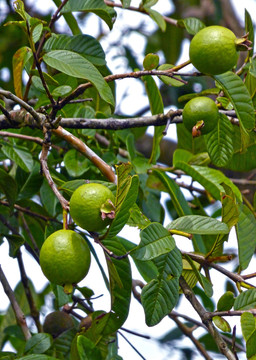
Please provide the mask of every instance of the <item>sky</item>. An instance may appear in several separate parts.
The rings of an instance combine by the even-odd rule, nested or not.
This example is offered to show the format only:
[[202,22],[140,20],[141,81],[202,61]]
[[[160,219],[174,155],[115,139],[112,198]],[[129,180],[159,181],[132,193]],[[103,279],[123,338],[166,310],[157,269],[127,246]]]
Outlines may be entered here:
[[[165,360],[170,357],[170,350],[158,344],[156,339],[165,334],[167,330],[174,326],[172,321],[166,318],[157,326],[150,328],[145,326],[144,314],[140,305],[137,301],[133,299],[131,305],[130,315],[124,325],[124,327],[152,337],[152,339],[148,340],[124,333],[124,334],[141,353],[148,360]],[[143,88],[139,81],[131,79],[117,82],[117,105],[121,102],[122,94],[128,91],[129,96],[121,103],[123,113],[129,113],[131,108],[131,103],[135,112],[143,106],[148,104],[147,98],[143,93]],[[95,292],[95,296],[105,294],[94,301],[95,309],[102,309],[109,310],[109,297],[97,266],[93,260],[88,276],[78,285],[91,287]],[[8,280],[13,289],[19,280],[19,271],[16,260],[8,257],[8,246],[6,241],[1,245],[0,258],[0,263],[4,272],[8,275]],[[30,255],[23,251],[24,262],[27,272],[38,291],[42,290],[47,282],[38,264],[32,259]],[[237,12],[241,17],[242,22],[245,7],[251,14],[255,14],[256,0],[232,0]],[[138,360],[142,358],[119,336],[120,346],[120,355],[125,360],[131,359]],[[127,227],[119,234],[130,240],[139,243],[139,231],[133,228]],[[144,45],[144,38],[132,35],[127,41],[134,43],[134,52],[140,53]],[[122,21],[129,23],[132,15],[132,24],[136,24],[139,19],[139,15],[128,11],[124,12],[121,9],[122,15]],[[178,309],[198,319],[197,315],[188,303],[184,299],[181,303]],[[219,280],[219,275],[213,272],[212,277],[214,284],[214,290],[215,294],[221,294],[223,284]],[[0,311],[5,309],[8,305],[8,298],[3,292],[0,284]],[[185,248],[189,250],[191,246],[189,240],[180,237],[176,237],[178,247]],[[188,59],[188,51],[189,43],[187,39],[184,43],[182,55],[178,62],[178,64]],[[170,2],[167,0],[160,0],[157,9],[161,12],[170,10]],[[95,18],[88,23],[85,32],[95,36],[96,32],[94,25]],[[122,72],[122,64],[107,64],[114,67],[118,66],[118,71],[113,67],[113,72]],[[172,360],[179,360],[178,353],[171,349],[171,356]],[[236,246],[235,234],[232,234],[231,241],[227,246]],[[133,265],[133,278],[141,278],[136,269]],[[43,2],[39,0],[32,0],[33,6],[40,6]],[[52,6],[52,1],[44,0],[44,8]],[[148,21],[149,30],[156,27],[153,21]],[[117,32],[121,30],[117,28],[123,26],[116,21],[115,27]],[[110,41],[115,36],[115,32],[110,32]],[[136,6],[139,2],[135,1],[131,3]],[[102,42],[103,47],[107,47],[107,43]],[[167,195],[163,195],[162,201],[163,203]],[[171,220],[166,218],[165,225]],[[104,264],[104,257],[99,253]],[[173,136],[171,131],[168,136]],[[231,270],[235,264],[231,264]],[[186,340],[188,346],[190,340]],[[201,359],[201,357],[195,357],[195,359]],[[141,54],[141,62],[143,58]]]

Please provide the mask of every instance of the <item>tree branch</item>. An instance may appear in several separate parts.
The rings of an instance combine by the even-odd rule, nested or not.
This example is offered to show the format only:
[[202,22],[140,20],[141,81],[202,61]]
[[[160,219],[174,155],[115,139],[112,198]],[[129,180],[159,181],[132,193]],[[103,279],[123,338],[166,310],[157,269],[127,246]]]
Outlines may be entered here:
[[215,341],[217,345],[219,350],[227,359],[232,360],[236,360],[236,356],[234,354],[228,347],[226,343],[212,323],[210,319],[207,316],[208,313],[203,307],[200,303],[195,296],[193,292],[184,279],[181,275],[180,280],[180,285],[183,292],[185,296],[191,304],[198,314],[202,320],[202,321],[206,326],[210,334],[211,334]]
[[88,158],[101,172],[108,180],[115,183],[116,181],[116,176],[114,172],[111,167],[105,162],[95,153],[82,141],[66,130],[59,126],[57,130],[52,130],[53,133],[60,137],[64,139],[82,154]]
[[6,294],[9,299],[15,315],[17,323],[21,328],[25,338],[27,340],[31,338],[31,334],[28,328],[25,317],[16,299],[15,295],[10,286],[8,282],[2,269],[1,264],[0,267],[0,281]]
[[169,316],[176,324],[180,329],[183,333],[183,334],[189,338],[197,349],[200,354],[207,360],[213,360],[213,359],[207,352],[204,347],[193,335],[194,328],[190,328],[183,323],[172,313],[170,313]]

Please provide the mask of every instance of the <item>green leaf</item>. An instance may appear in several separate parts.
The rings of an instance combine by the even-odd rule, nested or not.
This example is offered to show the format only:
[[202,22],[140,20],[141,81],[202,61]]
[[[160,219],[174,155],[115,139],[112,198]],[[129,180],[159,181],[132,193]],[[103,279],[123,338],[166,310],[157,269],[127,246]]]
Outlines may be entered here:
[[146,315],[146,324],[149,326],[153,326],[157,324],[173,309],[177,302],[179,297],[179,277],[182,271],[182,258],[179,250],[175,247],[172,251],[155,259],[154,262],[158,269],[159,274],[157,278],[148,283],[142,290],[141,297],[142,304]]
[[134,227],[137,227],[142,230],[143,229],[150,224],[150,220],[144,215],[136,203],[135,203],[131,209],[129,210],[130,214],[130,216],[128,220],[127,225]]
[[15,258],[17,255],[17,253],[20,248],[25,242],[24,238],[23,237],[19,235],[9,234],[5,234],[3,235],[7,238],[9,245],[9,256],[13,258]]
[[236,112],[236,114],[240,122],[240,127],[250,131],[255,127],[255,120],[254,109],[252,101],[249,93],[241,78],[237,75],[230,71],[219,75],[214,76],[215,79],[222,87],[226,96],[230,99]]
[[71,86],[67,85],[63,85],[56,87],[52,92],[52,96],[55,98],[63,97],[69,94],[72,90]]
[[70,149],[64,156],[64,162],[66,169],[70,176],[74,177],[78,177],[85,173],[85,172],[89,170],[88,164],[88,160],[76,150],[74,149]]
[[5,194],[6,197],[10,206],[10,208],[12,208],[15,202],[17,196],[18,188],[16,181],[5,171],[2,169],[0,169],[0,193]]
[[[181,216],[188,215],[192,215],[192,211],[187,202],[182,192],[179,187],[175,182],[174,180],[169,177],[164,173],[161,171],[155,170],[151,173],[158,178],[165,187],[165,188],[170,195],[172,202],[177,213],[179,217]],[[195,251],[201,252],[204,253],[206,252],[206,248],[200,235],[194,235],[192,239],[193,244]]]
[[[235,195],[230,187],[224,183],[220,185],[222,185],[224,189],[225,193],[226,194],[222,194],[221,198],[222,206],[222,222],[226,224],[230,230],[238,221],[239,212],[238,211],[238,207]],[[221,235],[218,235],[214,244],[211,250],[210,251],[211,256],[219,256],[222,254],[223,250],[223,243],[228,240],[228,235],[223,234],[219,234]]]
[[144,7],[145,10],[156,23],[163,32],[166,30],[166,23],[163,17],[158,11],[151,9],[151,7],[145,6]]
[[185,254],[185,258],[190,265],[192,270],[193,270],[194,274],[202,287],[204,290],[206,296],[210,298],[211,298],[213,294],[213,290],[211,282],[203,275],[200,272],[195,264],[189,256]]
[[[146,76],[142,78],[142,79],[145,85],[146,90],[150,105],[151,114],[154,115],[163,113],[164,109],[164,107],[162,97],[160,92],[153,78],[148,76]],[[163,131],[165,127],[163,126],[156,126],[158,127],[154,127],[154,133],[152,149],[151,156],[149,162],[155,164],[157,160],[160,155],[160,143],[163,136]]]
[[137,244],[132,243],[132,242],[120,237],[118,237],[125,248],[127,252],[130,251],[130,255],[132,258],[137,268],[137,269],[146,282],[148,282],[157,277],[157,270],[153,262],[154,261],[143,261],[139,260],[133,256],[133,252],[131,250],[135,248]]
[[248,339],[246,343],[246,351],[247,359],[253,360],[256,358],[254,358],[256,354],[256,328]]
[[56,207],[58,203],[58,199],[57,198],[53,192],[47,181],[44,179],[43,183],[40,189],[40,198],[43,205],[47,211],[50,215],[55,216],[56,214]]
[[117,167],[117,188],[116,201],[115,208],[116,206],[115,217],[109,227],[106,237],[110,238],[116,236],[121,230],[127,222],[130,215],[129,210],[134,204],[137,198],[139,183],[139,179],[137,175],[131,176],[129,173],[131,169],[131,164],[123,164]]
[[179,162],[176,164],[176,168],[183,170],[186,174],[192,177],[194,181],[198,181],[215,199],[220,200],[221,196],[221,193],[225,193],[224,188],[219,184],[223,183],[227,184],[232,190],[240,201],[242,201],[242,197],[240,192],[238,188],[233,184],[231,180],[224,175],[221,171],[206,167],[193,165],[193,167],[183,162]]
[[67,35],[63,34],[59,35],[53,34],[47,41],[44,46],[44,50],[47,52],[54,50],[67,50],[75,52],[80,54],[93,64],[97,66],[102,66],[106,64],[104,51],[101,45],[94,37],[87,35],[83,34],[72,36]]
[[177,149],[174,151],[173,158],[173,165],[176,166],[176,163],[181,162],[189,163],[189,161],[193,158],[193,154],[189,151],[182,149]]
[[93,342],[84,336],[82,335],[78,335],[77,340],[77,347],[80,359],[81,360],[98,360],[102,359],[100,351]]
[[74,12],[81,11],[86,12],[90,12],[94,13],[106,22],[111,30],[116,17],[116,13],[114,9],[110,7],[107,6],[104,2],[104,0],[70,0],[63,8],[60,13]]
[[179,26],[186,29],[189,34],[194,35],[199,31],[205,27],[205,24],[200,20],[196,18],[192,17],[188,17],[188,18],[178,20],[178,26]]
[[231,332],[231,328],[228,322],[223,318],[219,316],[214,316],[212,319],[214,323],[218,328],[224,332]]
[[[159,75],[158,77],[160,78],[163,83],[170,86],[179,87],[184,86],[184,84],[182,81],[176,80],[178,79],[182,80],[181,76],[175,75],[175,78],[170,77],[165,75]],[[157,70],[168,70],[172,68],[173,68],[174,65],[170,64],[163,64],[159,66]]]
[[236,299],[235,300],[234,306],[234,310],[246,310],[255,308],[256,304],[256,289],[250,289],[246,291],[245,291],[238,295]]
[[232,157],[234,152],[233,141],[233,127],[231,123],[228,119],[226,115],[220,113],[218,123],[216,128],[211,132],[205,136],[206,146],[212,162],[216,166],[221,167],[225,167]]
[[247,341],[252,334],[255,330],[255,318],[253,314],[249,312],[243,312],[240,319],[241,323],[242,333],[245,340]]
[[168,230],[177,230],[182,231],[193,234],[203,234],[207,235],[214,234],[228,234],[229,230],[228,226],[224,223],[210,217],[198,215],[188,215],[179,218],[171,222],[167,227]]
[[150,260],[173,250],[175,246],[175,240],[165,228],[159,223],[152,223],[142,230],[140,234],[141,240],[140,244],[136,247],[132,253],[134,257],[138,259],[143,261]]
[[25,171],[28,172],[32,172],[34,163],[32,155],[25,148],[12,144],[7,144],[3,145],[1,149],[3,153],[7,156],[7,158],[13,161]]
[[254,215],[251,211],[247,206],[242,204],[240,208],[239,218],[238,222],[236,226],[236,231],[238,244],[239,264],[241,270],[245,270],[248,266],[254,254],[256,246],[256,240],[255,236],[256,232],[256,220]]
[[249,56],[252,57],[254,52],[254,27],[251,16],[250,15],[246,8],[245,11],[245,33],[249,33],[248,38],[252,43],[250,47],[252,48],[249,52]]
[[219,299],[217,305],[217,311],[229,311],[233,307],[235,299],[234,297],[234,293],[230,291],[226,291]]
[[44,333],[40,333],[42,334],[36,334],[31,337],[26,343],[25,348],[25,352],[29,353],[38,354],[44,353],[46,351],[51,347],[52,343],[52,336],[48,334]]
[[91,82],[97,89],[102,99],[109,103],[109,104],[114,105],[114,100],[113,95],[110,88],[100,73],[95,66],[82,56],[72,51],[66,50],[54,50],[47,53],[42,57],[46,64],[66,74],[74,77],[79,78],[85,79]]

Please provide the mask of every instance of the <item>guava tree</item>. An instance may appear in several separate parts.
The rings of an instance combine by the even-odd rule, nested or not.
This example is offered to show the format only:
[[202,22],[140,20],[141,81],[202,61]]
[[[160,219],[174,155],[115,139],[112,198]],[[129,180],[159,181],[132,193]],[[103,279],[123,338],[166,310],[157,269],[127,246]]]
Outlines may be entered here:
[[[44,16],[26,6],[26,1],[17,0],[12,4],[8,0],[1,15],[0,142],[0,227],[1,241],[9,241],[9,256],[17,260],[22,280],[14,290],[10,286],[7,273],[0,267],[0,282],[10,301],[9,309],[0,316],[0,359],[122,359],[118,353],[118,335],[129,314],[129,307],[132,296],[140,303],[148,328],[157,325],[165,317],[170,318],[170,326],[161,342],[172,345],[184,337],[191,341],[191,349],[180,348],[180,354],[190,360],[196,353],[206,359],[212,359],[217,354],[228,359],[256,359],[256,330],[255,319],[256,291],[253,279],[256,274],[248,272],[248,266],[253,261],[256,244],[256,199],[255,195],[256,141],[255,125],[256,81],[253,22],[249,13],[245,11],[245,29],[241,28],[230,7],[211,2],[207,8],[204,1],[172,2],[172,14],[163,14],[154,9],[157,0],[144,0],[136,7],[130,0],[123,0],[120,4],[101,0],[54,0],[55,10]],[[69,264],[70,249],[66,249],[61,266],[68,267],[69,280],[56,281],[62,271],[59,266],[47,276],[51,281],[44,291],[37,293],[25,268],[21,248],[25,248],[39,263],[41,249],[46,239],[72,233],[86,248],[86,256]],[[94,309],[94,289],[79,286],[76,274],[88,259],[88,246],[99,267],[111,300],[108,311]],[[137,79],[137,84],[143,85],[149,106],[126,115],[120,108],[127,94],[118,95],[118,84],[129,78]],[[141,23],[135,28],[132,23],[123,25],[117,38],[108,37],[114,30],[119,17],[126,11],[141,15]],[[88,183],[96,187],[101,184],[109,195],[100,202],[91,193],[83,205],[81,190]],[[143,37],[146,44],[143,58],[134,54],[132,45],[127,40],[134,31]],[[126,225],[139,229],[140,239],[138,244],[118,235]],[[180,299],[185,297],[196,312],[198,320],[176,309]],[[184,39],[193,39],[190,59],[178,63]],[[213,271],[221,274],[225,291],[216,295],[211,277]],[[47,320],[42,319],[42,308],[47,307],[47,297],[51,292],[55,298],[55,306]],[[111,62],[118,58],[125,61],[126,72],[111,72]],[[237,246],[231,250],[226,250],[231,230],[236,232]],[[165,138],[166,132],[177,130],[177,144]],[[91,18],[97,29],[95,37],[87,34]],[[142,277],[138,280],[133,278],[131,259]],[[60,253],[48,248],[52,265]],[[228,321],[234,316],[242,332],[238,332]],[[2,350],[9,340],[15,351]],[[233,33],[224,27],[215,29],[218,24],[232,26]],[[149,126],[155,127],[152,138],[146,132]],[[168,200],[164,207],[160,201],[163,193]],[[105,265],[99,261],[99,253],[105,255]],[[171,218],[170,224],[164,226],[165,215]],[[57,26],[64,18],[66,27]],[[70,200],[78,189],[80,196]],[[192,251],[183,245],[190,241]],[[199,328],[203,329],[199,336],[194,331]],[[192,61],[195,69],[187,70]]]

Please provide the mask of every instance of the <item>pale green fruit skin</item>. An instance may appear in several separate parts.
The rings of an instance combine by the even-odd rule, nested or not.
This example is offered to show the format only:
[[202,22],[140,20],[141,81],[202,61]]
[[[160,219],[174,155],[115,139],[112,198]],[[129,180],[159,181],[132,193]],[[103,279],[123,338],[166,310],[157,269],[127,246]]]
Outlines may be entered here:
[[207,134],[215,128],[217,124],[219,114],[218,113],[218,109],[214,101],[207,97],[197,97],[190,100],[185,106],[182,114],[184,126],[191,132],[193,127],[197,124],[197,122],[202,120],[204,121],[204,125],[200,130],[202,134]]
[[50,235],[43,244],[40,251],[40,265],[43,272],[50,282],[60,285],[71,284],[75,284],[81,281],[87,274],[89,270],[91,259],[89,247],[81,235],[71,230],[59,230]]
[[193,38],[190,45],[189,53],[190,59],[195,68],[201,72],[206,74],[215,75],[220,74],[232,69],[236,65],[238,58],[238,53],[236,49],[236,43],[235,45],[236,38],[235,34],[230,30],[224,27],[220,26],[209,26],[199,31]]
[[101,184],[95,183],[89,183],[81,186],[75,190],[71,197],[70,202],[70,213],[72,218],[77,225],[88,231],[93,232],[97,232],[103,230],[106,226],[110,224],[111,220],[107,218],[102,221],[100,208],[109,198],[114,204],[115,198],[113,194],[110,189],[105,186]]

